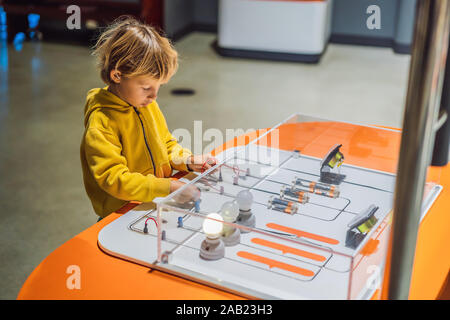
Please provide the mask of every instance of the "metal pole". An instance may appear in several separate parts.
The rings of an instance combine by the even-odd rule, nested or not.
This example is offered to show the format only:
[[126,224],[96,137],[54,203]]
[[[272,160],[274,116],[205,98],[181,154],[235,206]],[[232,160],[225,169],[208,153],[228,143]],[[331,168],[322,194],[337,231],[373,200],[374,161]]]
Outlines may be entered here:
[[450,0],[419,0],[418,4],[406,102],[395,192],[392,241],[392,251],[388,295],[389,299],[408,299],[416,244],[418,227],[420,220],[422,202],[427,170],[430,163],[435,134],[434,125],[437,120],[448,45],[450,17]]

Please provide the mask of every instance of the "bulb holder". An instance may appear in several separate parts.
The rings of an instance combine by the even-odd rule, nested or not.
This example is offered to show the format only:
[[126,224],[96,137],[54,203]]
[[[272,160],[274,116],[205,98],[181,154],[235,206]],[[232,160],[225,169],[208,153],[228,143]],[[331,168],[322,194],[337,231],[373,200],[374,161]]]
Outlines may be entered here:
[[240,243],[240,236],[241,234],[240,229],[232,227],[230,229],[223,233],[221,238],[224,243],[226,247],[234,246]]
[[[247,210],[247,211],[240,210],[239,215],[237,218],[236,223],[243,226],[251,228],[255,228],[256,224],[256,219],[254,215],[251,210]],[[241,233],[248,233],[251,231],[249,230],[241,230]]]
[[207,237],[201,242],[200,252],[199,254],[202,259],[207,260],[218,260],[224,257],[225,255],[225,245],[221,238],[213,238]]

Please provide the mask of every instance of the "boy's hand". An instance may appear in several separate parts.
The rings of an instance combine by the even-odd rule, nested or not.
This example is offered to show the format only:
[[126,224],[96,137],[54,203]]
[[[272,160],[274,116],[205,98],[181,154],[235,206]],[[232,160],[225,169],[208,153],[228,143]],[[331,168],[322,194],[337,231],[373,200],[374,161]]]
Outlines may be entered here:
[[188,158],[187,165],[190,170],[197,172],[202,172],[206,171],[218,163],[217,159],[209,154],[205,154],[203,155],[193,155]]
[[[195,201],[199,199],[200,197],[200,191],[197,187],[193,185],[189,185],[185,190],[174,197],[174,200],[178,202],[179,203],[185,203],[191,201]],[[171,180],[170,189],[170,193],[171,193],[177,190],[185,185],[185,183],[177,180]]]

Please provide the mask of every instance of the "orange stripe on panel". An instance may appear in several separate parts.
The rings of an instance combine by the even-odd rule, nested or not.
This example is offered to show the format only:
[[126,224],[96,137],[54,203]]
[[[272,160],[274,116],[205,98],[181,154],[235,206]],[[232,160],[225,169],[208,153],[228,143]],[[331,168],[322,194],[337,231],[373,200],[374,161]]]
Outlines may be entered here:
[[283,254],[288,253],[289,253],[310,259],[322,262],[326,260],[327,259],[323,256],[302,250],[287,246],[277,243],[263,239],[257,238],[250,239],[253,243],[278,250],[280,250]]
[[323,236],[310,233],[296,229],[288,227],[273,223],[269,223],[265,225],[272,229],[273,229],[285,232],[296,235],[299,237],[304,237],[315,240],[335,245],[340,243],[339,242],[339,241],[334,239],[325,237]]
[[261,256],[244,251],[240,251],[236,254],[240,257],[257,262],[267,265],[270,268],[277,268],[294,273],[309,277],[314,276],[314,272],[310,271],[312,270],[305,269],[292,265],[278,261]]

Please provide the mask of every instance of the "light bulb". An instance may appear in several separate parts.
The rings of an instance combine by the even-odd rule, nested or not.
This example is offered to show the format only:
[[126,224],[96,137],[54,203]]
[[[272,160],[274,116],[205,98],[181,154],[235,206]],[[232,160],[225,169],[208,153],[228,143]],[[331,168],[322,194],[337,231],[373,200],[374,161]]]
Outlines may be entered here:
[[[217,238],[219,237],[223,229],[223,222],[222,224],[223,219],[221,215],[217,213],[209,213],[203,223],[203,230],[207,237],[212,239]],[[215,219],[215,220],[211,220],[211,219]],[[220,220],[218,221],[214,221],[216,220]]]
[[225,222],[234,222],[238,216],[239,214],[239,207],[236,201],[228,201],[223,204],[221,210],[221,214]]
[[239,209],[243,211],[247,211],[251,210],[251,208],[253,201],[253,196],[251,192],[247,190],[243,190],[239,192],[236,197],[236,202],[238,203],[239,207]]

